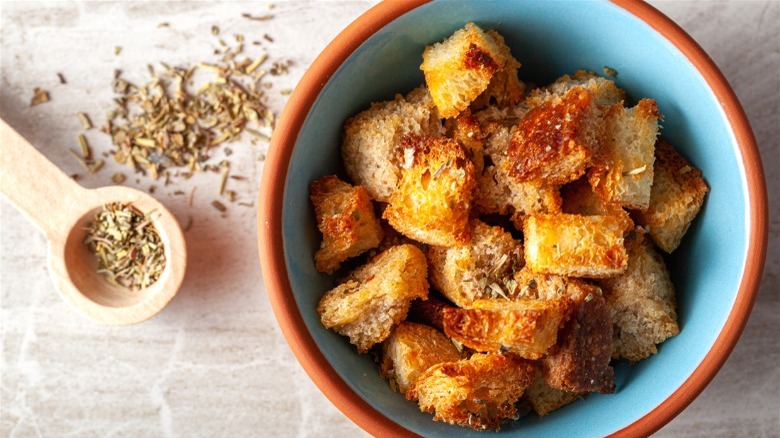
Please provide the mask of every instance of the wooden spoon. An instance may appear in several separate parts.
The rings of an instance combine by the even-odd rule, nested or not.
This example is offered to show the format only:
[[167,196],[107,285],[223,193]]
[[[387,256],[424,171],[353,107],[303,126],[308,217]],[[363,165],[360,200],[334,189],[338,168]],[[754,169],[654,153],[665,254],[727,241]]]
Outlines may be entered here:
[[[186,246],[180,226],[173,215],[158,201],[145,193],[128,187],[112,186],[91,190],[83,188],[63,173],[6,123],[0,119],[0,191],[44,233],[49,243],[48,256],[53,279],[63,297],[89,318],[100,323],[112,325],[129,325],[145,320],[162,310],[177,292],[182,282],[186,266]],[[95,257],[83,242],[86,234],[85,228],[94,216],[104,205],[113,202],[130,203],[143,213],[153,212],[151,218],[163,244],[166,263],[164,271],[156,282],[144,289],[136,291],[109,283],[98,271]]]

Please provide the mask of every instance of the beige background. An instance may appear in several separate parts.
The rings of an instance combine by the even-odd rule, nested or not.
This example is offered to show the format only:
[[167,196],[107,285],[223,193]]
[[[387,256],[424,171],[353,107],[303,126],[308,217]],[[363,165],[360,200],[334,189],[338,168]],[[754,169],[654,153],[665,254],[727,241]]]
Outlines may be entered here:
[[[278,329],[263,288],[257,255],[255,209],[232,205],[224,216],[211,207],[218,179],[215,175],[199,175],[166,188],[158,184],[156,194],[185,224],[192,217],[195,225],[186,234],[190,264],[181,292],[159,316],[137,326],[122,328],[99,327],[74,312],[58,295],[47,274],[46,243],[40,233],[4,200],[0,202],[0,332],[3,340],[0,361],[0,437],[71,436],[359,436],[366,435],[328,402],[297,364]],[[280,90],[293,87],[315,56],[345,26],[376,2],[370,1],[329,2],[277,1],[270,12],[262,2],[189,3],[0,2],[0,115],[32,142],[54,163],[69,174],[81,171],[78,164],[68,152],[81,128],[75,112],[86,111],[100,124],[111,99],[110,83],[114,68],[124,69],[127,79],[144,80],[147,62],[164,61],[172,65],[213,59],[211,51],[218,46],[209,29],[218,24],[225,39],[240,32],[251,42],[268,33],[275,41],[249,46],[249,55],[267,50],[272,59],[291,59],[290,74],[273,78],[269,104],[278,112],[286,101]],[[770,200],[770,244],[764,277],[753,314],[737,347],[715,380],[690,407],[659,432],[658,436],[780,437],[780,148],[780,1],[734,1],[651,1],[695,37],[721,68],[739,96],[752,123],[764,160]],[[253,146],[245,142],[232,145],[233,172],[249,179],[229,182],[241,201],[255,202],[265,144]],[[80,180],[87,188],[109,184],[112,172],[125,170],[110,162],[103,171]],[[49,89],[52,102],[29,108],[33,87]],[[109,149],[109,138],[93,130],[86,134],[97,152]],[[241,18],[243,12],[274,15],[273,20],[258,22]],[[126,184],[148,190],[150,180],[132,176]],[[193,207],[174,190],[189,191],[197,185]],[[67,85],[58,83],[58,71],[67,78]],[[113,54],[115,45],[123,48],[119,57]],[[157,28],[160,22],[170,22],[170,28]]]

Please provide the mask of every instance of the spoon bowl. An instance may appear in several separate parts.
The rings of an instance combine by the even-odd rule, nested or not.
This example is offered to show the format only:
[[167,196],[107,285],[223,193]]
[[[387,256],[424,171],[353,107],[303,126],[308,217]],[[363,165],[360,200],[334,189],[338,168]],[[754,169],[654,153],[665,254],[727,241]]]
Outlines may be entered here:
[[[151,196],[133,188],[114,186],[86,190],[64,174],[7,124],[0,119],[0,191],[41,229],[49,242],[48,259],[53,280],[62,296],[88,318],[106,325],[129,325],[145,320],[158,313],[176,294],[182,282],[186,267],[186,246],[182,231],[176,219],[161,203]],[[97,272],[97,260],[84,242],[87,226],[94,216],[104,205],[116,202],[131,205],[149,217],[163,244],[166,263],[163,273],[154,283],[140,290],[133,290],[112,284]]]

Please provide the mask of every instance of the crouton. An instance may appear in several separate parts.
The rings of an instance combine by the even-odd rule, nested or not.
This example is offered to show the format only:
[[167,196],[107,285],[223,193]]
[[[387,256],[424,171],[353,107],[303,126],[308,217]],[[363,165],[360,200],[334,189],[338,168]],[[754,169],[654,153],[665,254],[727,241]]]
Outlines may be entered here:
[[502,294],[512,294],[506,281],[512,281],[514,272],[523,266],[523,250],[521,242],[513,239],[510,233],[497,226],[491,226],[473,218],[470,222],[471,238],[469,242],[460,246],[447,247],[433,246],[429,248],[427,254],[430,265],[430,278],[432,285],[457,306],[469,308],[474,300],[496,296],[495,286],[503,290]]
[[561,390],[576,392],[590,392],[613,393],[615,388],[614,371],[609,364],[612,356],[612,343],[613,329],[609,310],[599,288],[573,278],[567,285],[565,295],[574,303],[571,317],[559,331],[557,344],[541,360],[543,373],[546,381],[551,387]]
[[554,83],[546,87],[534,89],[527,99],[527,103],[532,107],[539,106],[548,101],[553,100],[557,97],[563,97],[573,88],[579,86],[583,87],[592,92],[594,97],[596,106],[600,108],[605,108],[622,101],[626,99],[626,95],[624,91],[616,86],[612,80],[606,78],[600,77],[594,73],[582,70],[576,70],[573,75],[565,75],[556,80]]
[[442,42],[426,47],[423,53],[423,62],[420,68],[424,73],[425,81],[442,118],[456,117],[463,110],[487,88],[491,80],[506,64],[505,50],[494,38],[472,23],[468,23],[464,28],[459,30]]
[[663,140],[659,140],[655,148],[656,157],[654,182],[651,191],[649,205],[645,211],[637,211],[635,216],[638,223],[649,228],[649,235],[659,248],[668,253],[672,252],[677,248],[693,220],[697,215],[704,202],[704,198],[709,189],[702,176],[700,171],[694,167],[670,145]]
[[623,236],[629,225],[622,216],[588,216],[565,214],[558,215],[536,215],[528,217],[525,222],[524,231],[525,262],[535,272],[547,273],[577,277],[600,278],[615,276],[625,271],[627,264],[627,256],[623,241]]
[[365,189],[360,186],[355,187],[338,179],[334,174],[314,181],[311,185],[311,200],[314,206],[318,227],[324,236],[320,248],[315,254],[315,266],[318,271],[330,274],[336,270],[344,260],[358,255],[378,245],[382,239],[382,230],[379,222],[374,213],[373,206]]
[[540,361],[546,382],[555,389],[574,392],[595,392],[610,393],[614,391],[614,372],[610,365],[612,346],[613,328],[609,310],[599,288],[579,279],[547,274],[535,273],[525,267],[515,275],[519,290],[518,296],[527,299],[554,300],[564,296],[572,302],[569,320],[559,330],[556,343]]
[[620,103],[613,105],[607,109],[604,116],[605,130],[601,151],[601,158],[588,173],[588,178],[594,191],[607,201],[623,205],[629,208],[643,210],[648,208],[653,181],[654,147],[659,128],[658,120],[661,116],[653,99],[643,99],[633,108],[626,108]]
[[550,184],[564,184],[580,177],[591,164],[594,154],[598,149],[598,140],[601,134],[600,114],[590,91],[580,86],[572,88],[564,97],[557,97],[531,109],[519,123],[509,144],[507,153],[509,174],[519,182],[540,181]]
[[428,293],[427,270],[427,263],[421,250],[412,245],[399,245],[386,250],[363,266],[350,273],[345,282],[325,294],[319,303],[317,310],[325,327],[334,329],[338,333],[348,337],[361,353],[365,352],[375,344],[382,342],[390,335],[392,328],[405,319],[411,302],[415,298],[426,298]]
[[614,278],[600,280],[598,284],[602,287],[613,325],[613,359],[624,358],[632,361],[639,361],[657,352],[657,345],[666,339],[679,333],[679,329],[677,321],[675,291],[662,257],[652,249],[652,244],[638,232],[629,246],[628,270],[622,275]]
[[449,336],[467,347],[484,352],[508,351],[528,359],[537,359],[543,356],[556,342],[558,331],[569,315],[571,303],[567,298],[561,297],[550,301],[534,300],[523,300],[509,301],[502,299],[475,300],[470,309],[451,308],[443,310],[444,331]]
[[584,396],[584,393],[580,393],[565,391],[553,388],[546,383],[543,376],[539,370],[537,370],[534,380],[530,386],[525,391],[522,398],[527,401],[531,407],[538,415],[543,416],[575,401]]
[[395,391],[406,394],[411,385],[415,383],[418,377],[430,367],[439,363],[457,361],[462,357],[452,341],[439,331],[429,326],[407,322],[402,322],[382,345],[382,360],[380,366],[380,374],[389,381],[391,386]]
[[517,412],[515,404],[534,379],[534,367],[532,362],[509,355],[476,353],[468,359],[434,365],[420,376],[407,394],[407,398],[418,399],[422,412],[434,413],[434,420],[473,428],[477,430],[498,430],[502,421],[517,418]]
[[506,161],[506,151],[513,132],[510,128],[496,124],[491,124],[489,128],[494,132],[485,140],[485,151],[489,160],[483,172],[478,178],[474,204],[478,211],[483,214],[515,215],[513,220],[518,228],[522,230],[522,219],[528,215],[542,213],[556,213],[560,211],[561,201],[557,187],[539,181],[525,182],[519,182],[509,176],[508,169],[504,162]]
[[491,79],[486,90],[479,95],[471,104],[472,109],[481,109],[486,107],[493,103],[499,106],[514,105],[523,100],[525,85],[518,80],[517,71],[522,64],[511,55],[510,49],[506,44],[504,38],[496,30],[488,30],[487,33],[494,39],[501,49],[503,55],[506,60],[504,67],[495,73]]
[[443,320],[443,310],[454,306],[438,298],[435,294],[431,293],[426,300],[413,300],[407,317],[407,321],[413,322],[430,326],[435,328],[440,331],[444,331]]
[[397,184],[401,171],[397,157],[397,147],[402,135],[409,134],[441,135],[443,131],[439,114],[426,88],[422,86],[410,92],[406,97],[397,94],[394,100],[371,104],[370,108],[350,118],[345,122],[341,153],[346,171],[352,182],[365,187],[372,199],[386,203]]
[[397,189],[393,192],[388,206],[382,216],[397,230],[408,237],[430,245],[450,246],[466,243],[469,239],[469,231],[468,222],[471,203],[476,185],[474,167],[457,141],[442,137],[404,136],[401,141],[404,158],[403,170]]

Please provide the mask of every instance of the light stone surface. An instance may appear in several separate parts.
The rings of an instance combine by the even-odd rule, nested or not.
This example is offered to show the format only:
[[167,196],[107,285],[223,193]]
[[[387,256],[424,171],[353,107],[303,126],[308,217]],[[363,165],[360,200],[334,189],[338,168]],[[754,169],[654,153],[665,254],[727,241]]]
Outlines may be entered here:
[[[232,205],[223,218],[210,204],[217,190],[217,175],[199,175],[166,188],[158,182],[155,194],[185,224],[192,216],[193,226],[187,233],[189,268],[181,291],[161,314],[137,326],[118,328],[97,326],[73,311],[58,295],[48,275],[44,236],[5,200],[0,201],[0,332],[2,339],[0,362],[0,437],[215,436],[365,436],[364,432],[333,407],[302,371],[279,331],[265,294],[257,258],[255,208]],[[273,10],[266,3],[226,2],[126,2],[0,2],[0,115],[68,174],[83,172],[68,152],[81,128],[75,112],[87,111],[97,126],[110,106],[112,70],[120,67],[128,80],[143,81],[148,63],[164,61],[174,65],[215,59],[210,52],[219,47],[210,27],[217,24],[225,41],[240,33],[262,45],[246,44],[250,56],[267,51],[272,59],[291,59],[290,73],[270,79],[269,104],[278,113],[286,101],[280,90],[292,88],[314,58],[337,33],[376,1],[276,1]],[[770,242],[763,282],[750,320],[730,359],[702,394],[657,436],[780,437],[780,145],[780,2],[773,0],[749,1],[655,1],[650,2],[685,28],[715,60],[736,91],[750,119],[763,156],[770,201]],[[229,183],[243,201],[255,203],[265,145],[232,144],[233,173],[248,179]],[[110,175],[125,169],[110,161],[103,171],[80,180],[87,188],[110,184]],[[34,86],[48,90],[53,100],[40,106],[28,107]],[[109,138],[93,130],[86,133],[95,151],[108,150]],[[241,17],[243,12],[274,15],[271,21],[252,21]],[[149,179],[130,177],[126,184],[148,190]],[[192,208],[174,189],[188,192],[197,185]],[[68,84],[60,84],[56,73],[63,73]],[[273,44],[261,38],[265,32],[274,39]],[[157,28],[160,22],[170,22],[170,28]],[[114,46],[123,47],[115,57]]]

